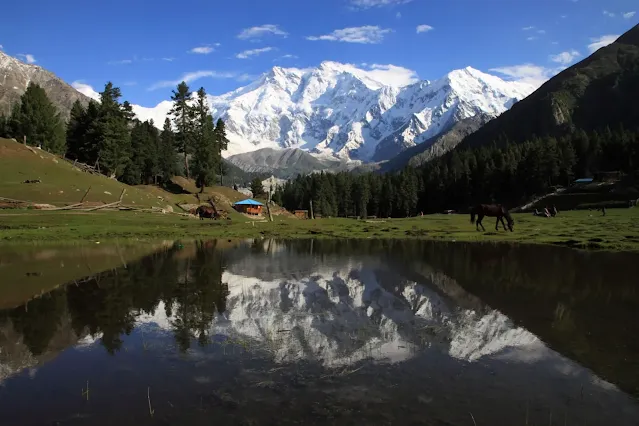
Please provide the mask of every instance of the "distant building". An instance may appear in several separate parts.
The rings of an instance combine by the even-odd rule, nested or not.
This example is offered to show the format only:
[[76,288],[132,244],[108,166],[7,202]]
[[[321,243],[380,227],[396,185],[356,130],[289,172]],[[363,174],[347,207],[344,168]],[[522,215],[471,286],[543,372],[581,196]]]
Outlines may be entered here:
[[308,210],[295,210],[294,213],[295,216],[300,219],[309,219]]
[[258,215],[262,213],[263,204],[259,202],[252,199],[247,199],[240,201],[233,204],[234,209],[239,212],[242,213],[254,215]]

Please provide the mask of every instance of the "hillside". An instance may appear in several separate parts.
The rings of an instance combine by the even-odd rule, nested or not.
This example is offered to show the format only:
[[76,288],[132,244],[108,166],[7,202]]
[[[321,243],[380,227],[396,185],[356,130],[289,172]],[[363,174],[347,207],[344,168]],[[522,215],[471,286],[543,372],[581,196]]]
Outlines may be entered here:
[[4,53],[0,50],[0,74],[2,77],[0,80],[0,114],[5,116],[9,114],[14,103],[19,101],[22,95],[30,82],[36,83],[42,87],[49,98],[58,109],[65,120],[68,119],[71,108],[76,99],[87,105],[90,99],[52,73],[38,66],[27,64],[19,60]]
[[476,131],[489,121],[491,117],[484,114],[478,114],[478,115],[459,121],[450,129],[418,145],[407,149],[388,161],[380,164],[380,172],[389,172],[399,170],[407,165],[418,167],[432,159],[438,157],[455,148],[466,137]]
[[[68,161],[44,151],[27,147],[13,140],[0,138],[0,197],[38,203],[46,203],[60,206],[79,202],[89,187],[92,187],[84,201],[97,205],[117,201],[123,189],[126,189],[122,203],[131,206],[164,208],[168,206],[179,211],[175,204],[197,204],[198,200],[193,194],[198,190],[191,182],[179,177],[174,178],[178,190],[167,191],[155,186],[130,186],[102,175],[91,174],[81,171]],[[222,202],[219,208],[231,211],[231,203],[246,197],[230,188],[222,187],[207,187],[205,193],[201,198],[204,203],[210,196]],[[25,180],[40,180],[40,183],[24,183]]]
[[639,104],[636,97],[639,92],[639,24],[617,39],[614,43],[600,49],[585,59],[553,77],[527,98],[517,103],[508,111],[488,123],[463,141],[461,146],[470,147],[477,146],[497,141],[503,143],[504,138],[513,142],[521,142],[530,139],[534,136],[557,135],[576,129],[591,130],[607,126],[611,128],[621,124],[628,128],[636,128],[639,122]]

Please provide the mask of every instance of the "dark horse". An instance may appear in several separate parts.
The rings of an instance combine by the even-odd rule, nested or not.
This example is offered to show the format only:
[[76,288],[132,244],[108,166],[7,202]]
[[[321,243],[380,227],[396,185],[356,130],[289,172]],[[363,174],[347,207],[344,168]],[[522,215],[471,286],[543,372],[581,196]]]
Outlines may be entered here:
[[201,221],[205,219],[203,218],[207,218],[216,219],[216,212],[214,208],[213,207],[205,206],[199,206],[196,210],[196,215],[198,215]]
[[506,227],[503,220],[505,216],[508,223],[508,228],[512,233],[513,229],[514,221],[506,208],[499,204],[495,205],[496,204],[487,205],[489,204],[479,204],[471,209],[471,223],[475,223],[475,216],[477,216],[476,229],[479,230],[479,225],[485,232],[482,221],[485,216],[490,217],[496,217],[496,231],[500,230],[498,227],[500,220],[505,231]]

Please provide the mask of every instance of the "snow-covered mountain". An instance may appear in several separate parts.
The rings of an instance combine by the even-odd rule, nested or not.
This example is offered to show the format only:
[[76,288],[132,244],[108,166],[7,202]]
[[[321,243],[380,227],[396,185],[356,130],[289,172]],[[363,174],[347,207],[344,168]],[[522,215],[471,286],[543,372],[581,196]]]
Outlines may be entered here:
[[[421,81],[406,85],[390,85],[373,71],[366,71],[352,65],[326,61],[316,68],[303,69],[274,67],[253,83],[226,94],[209,98],[214,116],[224,118],[230,142],[226,155],[230,156],[265,148],[299,148],[322,157],[331,157],[343,160],[379,161],[387,159],[448,129],[458,121],[483,112],[494,118],[534,91],[534,86],[519,82],[509,82],[469,67],[451,72],[436,81]],[[143,119],[154,117],[156,122],[161,123],[161,117],[170,107],[170,103],[164,102],[151,109],[138,108],[134,111]]]

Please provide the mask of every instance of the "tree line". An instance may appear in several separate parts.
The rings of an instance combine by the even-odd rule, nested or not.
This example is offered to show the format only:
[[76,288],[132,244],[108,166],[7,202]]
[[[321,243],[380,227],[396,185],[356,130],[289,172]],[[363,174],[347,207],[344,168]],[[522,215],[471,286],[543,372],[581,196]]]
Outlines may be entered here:
[[639,131],[619,127],[612,130],[608,128],[588,133],[581,130],[559,137],[534,138],[521,144],[510,143],[504,138],[488,146],[454,150],[417,168],[407,167],[399,172],[383,174],[375,173],[356,174],[345,172],[336,174],[320,173],[298,176],[276,190],[272,200],[290,210],[308,209],[312,200],[314,213],[326,216],[353,216],[404,217],[453,209],[466,209],[476,203],[499,202],[511,208],[524,203],[532,197],[549,193],[554,187],[570,185],[576,178],[593,176],[597,171],[617,171],[632,173],[639,168]]
[[[206,101],[207,93],[201,87],[194,96],[185,82],[180,83],[172,94],[173,107],[165,121],[162,130],[157,129],[153,120],[141,121],[135,117],[131,104],[127,101],[121,102],[121,89],[108,82],[99,94],[99,102],[92,100],[85,106],[78,100],[72,106],[69,119],[66,123],[41,86],[31,82],[19,101],[13,105],[11,114],[7,117],[0,115],[0,137],[13,137],[20,141],[25,137],[28,144],[38,146],[50,152],[97,167],[101,173],[132,185],[143,184],[160,184],[168,182],[174,175],[181,174],[194,179],[200,188],[214,183],[217,175],[223,176],[226,170],[222,161],[222,152],[229,146],[223,119],[214,120]],[[183,157],[184,167],[181,171],[178,154]]]

